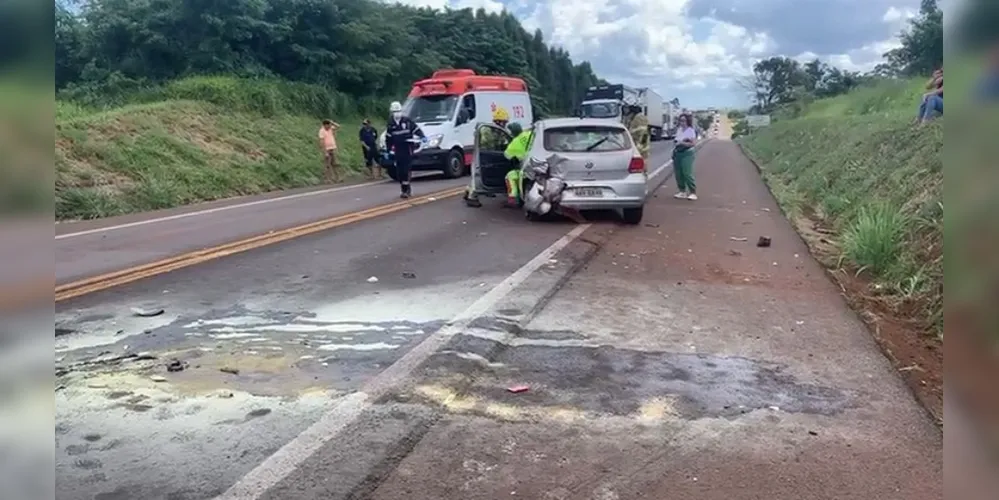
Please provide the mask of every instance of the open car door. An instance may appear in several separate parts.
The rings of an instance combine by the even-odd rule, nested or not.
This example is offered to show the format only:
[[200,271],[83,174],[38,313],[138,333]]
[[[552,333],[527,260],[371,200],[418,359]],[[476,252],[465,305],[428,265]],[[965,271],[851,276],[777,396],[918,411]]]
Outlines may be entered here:
[[506,194],[505,177],[511,163],[503,154],[512,139],[511,134],[506,130],[492,123],[481,123],[476,126],[471,171],[476,192],[480,194]]

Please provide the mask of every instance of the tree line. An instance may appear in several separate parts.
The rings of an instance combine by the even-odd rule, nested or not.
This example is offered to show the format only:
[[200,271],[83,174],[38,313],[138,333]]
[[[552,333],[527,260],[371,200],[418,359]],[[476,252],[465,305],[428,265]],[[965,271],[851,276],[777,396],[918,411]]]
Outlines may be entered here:
[[86,0],[57,0],[55,11],[55,85],[62,93],[103,92],[110,86],[154,85],[192,75],[227,75],[275,78],[320,85],[357,98],[402,99],[412,83],[442,68],[470,68],[481,74],[519,75],[529,83],[537,115],[566,114],[577,105],[587,87],[601,82],[588,62],[574,63],[567,51],[547,45],[539,29],[530,34],[510,12],[490,13],[482,9],[440,10],[409,7],[370,0]]
[[[924,75],[928,77],[933,70],[942,66],[944,57],[943,42],[943,16],[936,0],[922,0],[920,11],[900,35],[901,46],[884,54],[884,61],[868,73],[850,71],[835,67],[817,59],[804,63],[787,57],[779,56],[764,59],[755,63],[752,75],[743,81],[742,85],[750,94],[753,100],[752,113],[772,113],[779,109],[788,111],[792,114],[812,99],[831,97],[846,93],[859,86],[880,79]],[[974,31],[976,40],[982,40],[985,27]],[[995,10],[990,3],[982,2],[981,10]],[[979,23],[969,16],[968,20]]]

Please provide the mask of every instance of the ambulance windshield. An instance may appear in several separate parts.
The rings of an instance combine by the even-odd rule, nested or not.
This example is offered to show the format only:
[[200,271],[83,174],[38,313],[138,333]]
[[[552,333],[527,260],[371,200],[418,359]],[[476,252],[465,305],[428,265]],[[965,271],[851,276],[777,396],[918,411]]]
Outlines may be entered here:
[[410,98],[407,100],[403,107],[403,114],[418,123],[443,122],[453,119],[455,109],[458,102],[458,96],[454,95],[432,95]]

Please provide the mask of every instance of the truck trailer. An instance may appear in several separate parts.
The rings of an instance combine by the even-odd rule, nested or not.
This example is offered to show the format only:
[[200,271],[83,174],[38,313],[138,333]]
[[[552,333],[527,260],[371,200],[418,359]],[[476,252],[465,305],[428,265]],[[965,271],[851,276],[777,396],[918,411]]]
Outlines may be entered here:
[[675,137],[678,118],[681,112],[678,98],[664,103],[662,117],[663,115],[663,135],[666,140],[673,140]]
[[662,139],[663,124],[662,119],[662,99],[654,90],[647,88],[635,88],[621,84],[609,84],[589,87],[584,94],[584,98],[580,105],[580,117],[612,119],[623,122],[623,107],[627,104],[635,104],[641,107],[649,122],[649,130],[652,141]]
[[649,122],[649,132],[652,140],[659,140],[665,138],[663,133],[664,127],[663,115],[664,103],[662,97],[651,88],[643,88],[639,90],[639,104],[643,107],[643,111]]

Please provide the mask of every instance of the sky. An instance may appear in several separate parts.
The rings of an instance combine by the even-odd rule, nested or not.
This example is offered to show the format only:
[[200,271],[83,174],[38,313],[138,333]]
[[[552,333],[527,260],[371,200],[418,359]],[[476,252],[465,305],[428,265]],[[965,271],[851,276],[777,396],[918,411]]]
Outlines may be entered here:
[[[918,11],[921,0],[398,0],[405,4],[438,8],[484,8],[491,11],[507,10],[515,15],[530,32],[540,28],[548,43],[558,45],[569,51],[575,62],[590,61],[597,75],[611,82],[653,88],[666,99],[677,97],[683,106],[696,109],[712,106],[721,108],[749,106],[749,98],[739,84],[758,60],[778,54],[804,61],[819,58],[835,66],[855,71],[868,71],[881,61],[883,53],[898,46],[898,34]],[[939,2],[946,13],[952,0]]]

